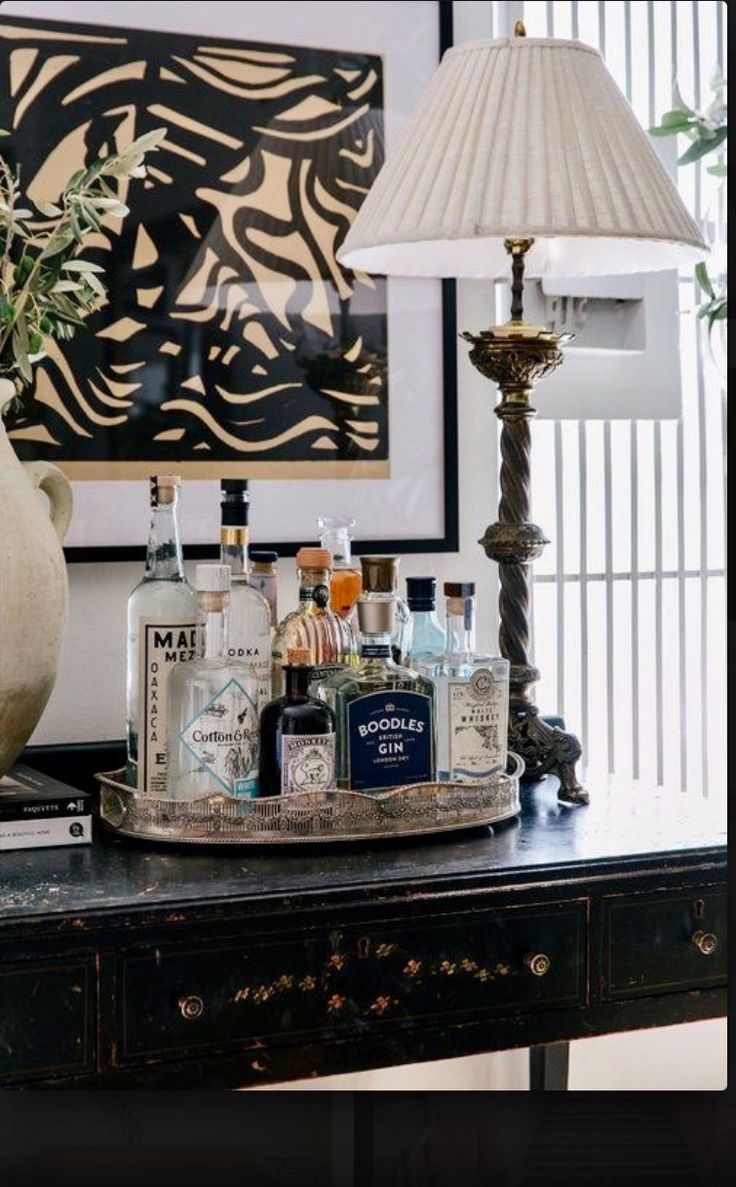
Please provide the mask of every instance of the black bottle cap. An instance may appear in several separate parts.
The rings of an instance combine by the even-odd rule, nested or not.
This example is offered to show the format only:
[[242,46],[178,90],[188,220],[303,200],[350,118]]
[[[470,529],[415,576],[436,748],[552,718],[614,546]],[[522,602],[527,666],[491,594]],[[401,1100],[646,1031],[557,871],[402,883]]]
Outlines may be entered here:
[[239,497],[247,499],[248,495],[248,481],[239,479],[221,479],[220,483],[221,497]]
[[275,564],[279,558],[279,554],[273,550],[265,550],[249,547],[248,552],[249,559],[256,563]]
[[221,523],[223,527],[247,527],[249,506],[248,482],[244,480],[224,479],[220,483]]
[[407,597],[407,604],[412,611],[429,611],[434,610],[436,597],[436,578],[432,576],[426,577],[406,577]]
[[462,598],[474,597],[476,592],[476,584],[473,582],[462,582],[460,583],[445,583],[443,588],[445,597]]

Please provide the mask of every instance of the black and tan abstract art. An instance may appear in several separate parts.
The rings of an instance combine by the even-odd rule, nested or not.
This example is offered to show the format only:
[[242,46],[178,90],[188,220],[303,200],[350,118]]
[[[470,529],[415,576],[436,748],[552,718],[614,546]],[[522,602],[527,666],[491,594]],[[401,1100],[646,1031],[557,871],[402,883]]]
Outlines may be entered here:
[[131,207],[127,220],[108,218],[86,254],[106,269],[110,297],[71,342],[53,345],[36,373],[35,399],[12,432],[20,456],[55,461],[74,479],[133,478],[173,463],[187,476],[385,477],[389,474],[386,281],[346,270],[336,262],[336,252],[383,161],[383,83],[381,58],[358,53],[47,22],[17,22],[0,16],[0,125],[11,132],[3,151],[20,170],[29,197],[54,200],[73,171],[158,126],[168,129],[161,150],[149,158],[147,179],[124,184],[120,196]]

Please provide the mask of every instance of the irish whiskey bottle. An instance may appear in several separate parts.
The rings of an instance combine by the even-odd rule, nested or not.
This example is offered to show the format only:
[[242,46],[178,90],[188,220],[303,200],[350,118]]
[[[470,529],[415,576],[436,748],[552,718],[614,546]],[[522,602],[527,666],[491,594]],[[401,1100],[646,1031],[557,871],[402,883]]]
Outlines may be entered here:
[[436,693],[439,779],[457,782],[479,783],[506,769],[509,683],[509,662],[504,658],[475,654],[475,624],[476,608],[474,583],[445,583],[444,588],[446,599],[446,640],[444,653],[416,663],[418,668],[435,683]]
[[272,796],[308,791],[328,791],[335,787],[335,716],[331,708],[307,693],[314,672],[309,649],[289,648],[284,668],[286,689],[284,696],[272,701],[260,716],[259,796]]
[[248,503],[247,482],[240,480],[221,480],[221,513],[220,562],[229,565],[231,571],[230,608],[228,639],[228,656],[252,670],[259,684],[258,705],[259,712],[271,700],[271,627],[270,608],[268,602],[249,582],[248,539]]
[[196,568],[197,604],[197,655],[191,662],[177,666],[171,673],[169,681],[167,796],[173,799],[194,799],[215,794],[251,797],[257,795],[258,741],[259,736],[257,703],[259,683],[252,668],[228,656],[228,622],[231,573],[228,565],[204,564]]
[[299,577],[299,606],[282,621],[274,637],[272,657],[272,687],[274,697],[282,696],[285,687],[283,665],[288,649],[294,647],[309,648],[312,663],[315,667],[315,679],[322,678],[357,660],[357,643],[351,624],[329,608],[329,584],[331,572],[331,554],[326,549],[306,547],[299,550],[296,560]]
[[392,636],[392,655],[396,664],[405,664],[411,648],[412,618],[407,604],[398,592],[398,569],[401,557],[395,556],[361,556],[363,595],[368,600],[388,600],[393,602],[395,609]]
[[143,794],[165,795],[166,782],[167,677],[172,666],[193,657],[195,644],[196,601],[194,592],[185,578],[177,515],[179,476],[159,475],[150,479],[151,523],[143,578],[129,596],[127,614],[127,732],[128,782]]
[[364,792],[379,792],[394,786],[433,781],[435,777],[434,692],[432,681],[418,673],[395,663],[391,655],[395,608],[392,601],[361,598],[357,604],[361,638],[361,660],[357,667],[317,683],[316,694],[334,708],[337,719],[337,778],[339,787]]
[[407,603],[412,616],[411,645],[408,662],[415,667],[417,661],[443,652],[445,640],[445,633],[436,616],[435,604],[436,598],[436,578],[432,576],[426,577],[406,577]]

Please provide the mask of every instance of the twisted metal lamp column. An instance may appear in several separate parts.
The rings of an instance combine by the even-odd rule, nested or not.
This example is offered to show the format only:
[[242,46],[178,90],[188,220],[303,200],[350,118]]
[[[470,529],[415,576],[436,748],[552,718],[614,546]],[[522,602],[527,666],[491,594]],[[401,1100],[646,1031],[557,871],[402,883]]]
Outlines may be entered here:
[[488,556],[499,564],[500,590],[499,603],[500,625],[499,639],[501,654],[510,661],[510,693],[509,746],[523,757],[528,775],[534,779],[551,772],[558,775],[560,783],[558,799],[569,804],[587,804],[589,796],[577,780],[575,766],[582,752],[578,738],[543,721],[532,698],[533,685],[541,678],[529,655],[530,565],[542,552],[547,541],[541,528],[530,521],[531,440],[529,423],[537,411],[530,402],[534,382],[557,368],[564,358],[560,348],[569,337],[527,325],[522,319],[523,258],[531,240],[507,240],[507,248],[512,256],[512,319],[506,325],[474,335],[461,335],[472,344],[470,359],[479,371],[499,385],[502,397],[494,412],[502,420],[499,520],[488,528],[481,541]]

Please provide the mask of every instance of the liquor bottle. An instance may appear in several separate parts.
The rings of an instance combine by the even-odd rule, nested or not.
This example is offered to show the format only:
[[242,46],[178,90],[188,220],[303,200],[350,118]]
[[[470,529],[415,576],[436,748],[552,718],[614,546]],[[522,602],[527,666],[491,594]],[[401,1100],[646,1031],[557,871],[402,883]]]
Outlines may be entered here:
[[365,792],[379,792],[394,786],[433,781],[435,777],[434,690],[432,681],[419,673],[396,664],[392,657],[395,606],[391,600],[372,600],[362,597],[357,604],[361,638],[361,659],[357,668],[340,673],[312,687],[318,697],[334,709],[337,719],[337,787]]
[[272,628],[276,628],[278,624],[278,580],[276,566],[279,554],[275,551],[248,548],[248,555],[251,563],[249,579],[250,583],[269,602],[271,624]]
[[320,540],[321,546],[329,550],[332,556],[332,573],[330,583],[330,607],[343,618],[350,619],[355,628],[356,622],[354,607],[362,591],[362,579],[360,566],[352,560],[350,529],[355,525],[355,519],[348,517],[320,517],[316,520],[321,533]]
[[309,648],[317,680],[357,661],[357,641],[351,625],[329,608],[329,586],[332,559],[330,552],[322,548],[304,547],[297,552],[296,561],[299,577],[299,607],[284,618],[275,634],[272,653],[272,689],[274,698],[283,695],[285,686],[283,668],[284,659],[289,648],[294,647]]
[[398,592],[398,568],[401,558],[397,556],[362,556],[360,560],[362,569],[363,596],[371,600],[391,600],[395,606],[394,623],[392,639],[392,653],[395,663],[402,665],[406,662],[411,649],[412,617],[407,604]]
[[228,656],[228,625],[231,575],[229,565],[203,564],[196,567],[197,609],[197,639],[196,658],[173,669],[169,678],[167,795],[170,799],[189,800],[216,794],[250,798],[257,793],[258,740],[259,736],[257,702],[259,683],[251,668]]
[[475,654],[475,627],[476,607],[474,583],[445,583],[444,588],[446,599],[446,640],[444,652],[417,664],[418,669],[434,682],[436,691],[439,779],[457,782],[482,782],[506,767],[509,687],[509,663],[505,658]]
[[309,694],[308,689],[314,673],[309,648],[288,648],[284,669],[286,690],[284,696],[271,701],[260,716],[259,796],[273,796],[308,791],[327,791],[335,788],[335,715],[331,708]]
[[248,540],[248,505],[247,482],[240,480],[221,480],[221,512],[220,563],[229,565],[231,573],[228,656],[239,661],[252,670],[259,683],[258,708],[260,712],[271,699],[271,629],[270,608],[265,598],[249,583]]
[[408,659],[411,666],[415,666],[416,662],[442,652],[445,641],[445,631],[436,617],[436,577],[406,577],[407,604],[412,615],[412,640]]
[[150,479],[151,522],[143,577],[129,597],[127,611],[127,780],[143,794],[164,796],[166,784],[167,677],[172,666],[193,658],[196,639],[196,600],[194,592],[185,578],[177,514],[180,477],[173,475],[157,475]]

